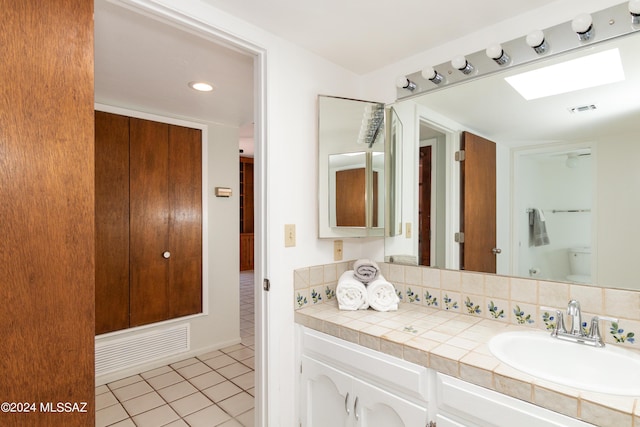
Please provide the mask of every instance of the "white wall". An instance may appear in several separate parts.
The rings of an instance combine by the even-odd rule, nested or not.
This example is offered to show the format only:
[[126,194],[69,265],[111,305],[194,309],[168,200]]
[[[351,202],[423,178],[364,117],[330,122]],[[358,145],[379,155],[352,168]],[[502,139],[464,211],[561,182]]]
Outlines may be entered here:
[[640,145],[636,134],[613,135],[606,139],[598,141],[596,155],[597,167],[597,206],[596,219],[597,239],[596,265],[597,283],[603,286],[620,287],[638,289],[638,275],[635,267],[638,265],[638,251],[637,246],[640,241],[640,227],[638,227],[638,214],[640,210],[640,198],[638,194],[640,179],[638,164],[640,157]]
[[[526,16],[511,20],[397,63],[364,77],[359,77],[275,36],[197,0],[127,0],[162,6],[194,18],[249,42],[267,52],[266,73],[267,110],[266,115],[266,147],[257,147],[257,156],[266,160],[263,181],[258,167],[257,185],[266,187],[266,256],[265,274],[271,279],[272,290],[267,296],[269,304],[269,368],[268,392],[270,404],[267,425],[286,427],[297,425],[295,418],[295,380],[293,300],[293,270],[300,267],[333,262],[333,241],[317,240],[317,179],[316,96],[323,94],[390,102],[395,99],[394,81],[397,75],[414,72],[429,64],[444,62],[454,55],[484,49],[488,43],[512,39],[523,35],[523,28],[545,28],[568,20],[578,13],[603,8],[620,2],[609,0],[565,0]],[[345,240],[344,259],[352,259],[365,256],[380,260],[383,254],[381,238]],[[296,224],[297,247],[284,248],[284,224]]]

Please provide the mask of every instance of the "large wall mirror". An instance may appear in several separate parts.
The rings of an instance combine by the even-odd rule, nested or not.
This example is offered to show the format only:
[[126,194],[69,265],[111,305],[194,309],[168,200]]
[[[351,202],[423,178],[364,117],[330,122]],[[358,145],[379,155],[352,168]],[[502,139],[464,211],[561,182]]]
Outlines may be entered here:
[[[391,261],[394,257],[420,265],[495,273],[506,275],[629,289],[640,289],[634,267],[637,263],[640,229],[636,224],[640,206],[640,54],[640,26],[632,24],[626,3],[592,15],[595,34],[618,31],[621,35],[577,42],[581,46],[557,53],[561,37],[578,39],[569,22],[546,33],[549,51],[521,64],[493,65],[498,70],[488,75],[400,99],[395,106],[404,125],[404,146],[405,166],[402,172],[404,206],[402,222],[413,225],[414,233],[385,237],[385,257]],[[493,270],[469,267],[479,233],[464,229],[490,210],[480,202],[491,199],[493,211],[474,228],[492,235],[480,251],[494,261]],[[590,89],[569,87],[601,65],[612,66],[598,71]],[[517,48],[517,43],[532,51],[523,39],[503,44],[505,53]],[[445,79],[461,73],[450,66],[450,70],[438,69]],[[514,86],[532,77],[521,93]],[[559,81],[559,93],[546,92]],[[487,141],[495,152],[486,154],[484,145]],[[425,79],[418,84],[432,84]]]
[[322,95],[318,97],[319,197],[319,238],[383,236],[385,223],[385,104]]

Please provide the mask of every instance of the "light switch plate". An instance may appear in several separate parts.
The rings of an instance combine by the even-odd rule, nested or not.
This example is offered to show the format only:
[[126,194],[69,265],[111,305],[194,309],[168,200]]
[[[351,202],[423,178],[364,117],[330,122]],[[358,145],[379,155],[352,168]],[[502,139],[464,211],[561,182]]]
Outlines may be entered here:
[[341,240],[335,240],[334,243],[334,261],[341,261],[343,258],[343,241]]
[[295,247],[296,245],[296,237],[295,224],[285,224],[285,238],[284,236],[285,243],[285,247]]

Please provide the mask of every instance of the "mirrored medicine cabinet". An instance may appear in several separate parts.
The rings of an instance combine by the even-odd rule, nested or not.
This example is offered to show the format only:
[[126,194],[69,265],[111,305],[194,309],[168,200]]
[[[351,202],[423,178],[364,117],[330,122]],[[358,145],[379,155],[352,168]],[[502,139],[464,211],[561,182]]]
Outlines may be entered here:
[[391,206],[399,206],[398,200],[401,195],[401,189],[394,179],[401,160],[400,146],[397,142],[401,125],[393,111],[381,103],[321,95],[318,98],[318,174],[319,238],[328,238],[384,236],[385,230],[398,230],[399,224],[392,225],[395,220],[400,217],[398,209]]

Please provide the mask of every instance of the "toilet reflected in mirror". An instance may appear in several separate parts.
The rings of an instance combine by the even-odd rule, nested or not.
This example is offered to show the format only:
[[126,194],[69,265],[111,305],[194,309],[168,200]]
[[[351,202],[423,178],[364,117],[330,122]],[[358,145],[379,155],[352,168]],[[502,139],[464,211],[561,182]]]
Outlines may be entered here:
[[569,275],[565,278],[569,281],[575,283],[582,283],[587,284],[591,283],[591,247],[573,247],[568,249]]

